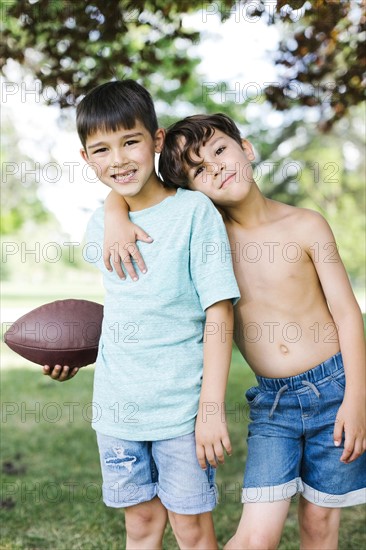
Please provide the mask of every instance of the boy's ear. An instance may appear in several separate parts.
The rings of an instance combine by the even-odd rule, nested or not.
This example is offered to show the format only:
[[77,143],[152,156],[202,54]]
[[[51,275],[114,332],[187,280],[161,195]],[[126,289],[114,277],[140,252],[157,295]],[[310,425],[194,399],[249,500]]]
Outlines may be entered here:
[[161,128],[159,128],[156,132],[154,137],[155,151],[157,153],[161,153],[164,143],[166,133],[165,129]]
[[253,147],[251,143],[247,140],[243,138],[242,140],[242,144],[243,150],[244,150],[249,161],[254,161],[255,159],[255,155]]
[[84,149],[80,149],[80,152],[81,156],[86,163],[90,163],[88,156],[85,150]]

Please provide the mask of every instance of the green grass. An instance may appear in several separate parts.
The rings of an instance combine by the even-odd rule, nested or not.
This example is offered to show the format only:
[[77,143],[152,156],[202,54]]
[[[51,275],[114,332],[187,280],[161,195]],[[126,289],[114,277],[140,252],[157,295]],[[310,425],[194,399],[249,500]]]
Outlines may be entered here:
[[[100,492],[101,481],[98,452],[94,434],[89,422],[92,393],[93,367],[83,368],[74,380],[61,384],[41,375],[40,368],[19,368],[1,370],[2,394],[2,486],[0,518],[1,524],[1,539],[0,546],[1,550],[26,549],[87,550],[91,549],[110,550],[125,548],[123,512],[106,508],[102,502]],[[235,349],[228,391],[229,428],[234,452],[219,469],[217,480],[220,502],[213,515],[220,548],[234,532],[241,514],[240,491],[246,449],[245,445],[247,410],[243,400],[243,393],[254,381],[253,375],[243,363]],[[360,549],[365,547],[365,506],[343,510],[340,537],[340,549]],[[295,549],[299,547],[296,513],[296,502],[292,503],[280,546],[281,550]],[[165,534],[164,549],[176,550],[177,546],[169,527]]]
[[60,279],[56,285],[55,281],[44,281],[34,284],[31,281],[26,284],[22,284],[18,282],[5,281],[1,282],[1,292],[2,290],[1,302],[2,308],[6,308],[10,307],[15,308],[19,307],[31,309],[57,299],[76,298],[93,300],[99,302],[103,302],[103,290],[100,277],[97,271],[94,273],[85,273],[83,281],[78,275],[73,281],[68,278]]

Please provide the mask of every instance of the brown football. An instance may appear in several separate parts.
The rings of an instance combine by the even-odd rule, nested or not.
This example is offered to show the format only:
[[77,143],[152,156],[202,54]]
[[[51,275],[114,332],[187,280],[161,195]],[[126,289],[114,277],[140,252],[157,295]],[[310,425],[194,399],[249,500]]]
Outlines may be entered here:
[[48,365],[53,366],[57,364],[73,367],[82,367],[94,363],[97,355],[103,316],[103,308],[101,304],[86,300],[72,299],[66,299],[52,302],[41,306],[20,317],[5,333],[4,340],[11,349],[28,360],[41,365]]

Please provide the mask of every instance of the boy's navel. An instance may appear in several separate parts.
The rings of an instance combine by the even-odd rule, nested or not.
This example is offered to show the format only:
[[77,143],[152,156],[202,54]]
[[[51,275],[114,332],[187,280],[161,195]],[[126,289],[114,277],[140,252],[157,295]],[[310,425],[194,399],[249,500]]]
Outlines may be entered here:
[[281,344],[280,347],[280,351],[284,354],[285,354],[289,353],[289,349],[285,345]]

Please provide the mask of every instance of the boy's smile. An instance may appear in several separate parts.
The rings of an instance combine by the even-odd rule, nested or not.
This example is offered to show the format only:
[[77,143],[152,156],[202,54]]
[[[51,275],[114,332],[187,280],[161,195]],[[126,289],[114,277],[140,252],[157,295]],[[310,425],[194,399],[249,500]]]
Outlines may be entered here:
[[81,150],[82,157],[93,169],[103,183],[124,197],[132,210],[135,204],[136,209],[145,208],[156,187],[161,188],[161,183],[156,174],[154,164],[155,152],[160,152],[164,136],[163,130],[158,130],[154,139],[141,122],[137,120],[134,127],[130,129],[121,128],[115,131],[109,132],[99,130],[87,138],[85,150]]

